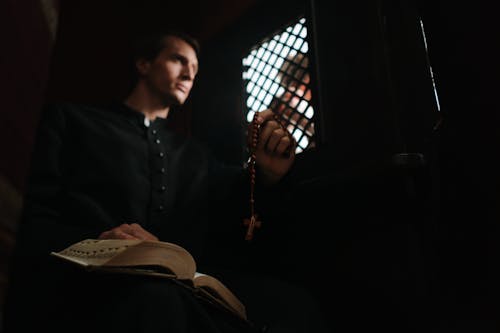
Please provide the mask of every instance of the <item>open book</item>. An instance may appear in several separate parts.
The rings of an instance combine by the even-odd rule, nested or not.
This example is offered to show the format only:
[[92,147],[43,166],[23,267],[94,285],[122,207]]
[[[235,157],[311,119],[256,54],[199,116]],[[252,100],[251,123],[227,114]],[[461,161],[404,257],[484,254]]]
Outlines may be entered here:
[[237,297],[219,280],[209,275],[196,272],[196,264],[194,259],[188,251],[180,246],[172,243],[156,241],[106,239],[106,240],[88,239],[74,244],[59,252],[51,252],[51,255],[79,265],[88,270],[119,273],[145,275],[171,279],[181,285],[190,289],[202,298],[229,311],[243,319],[247,320],[245,307]]

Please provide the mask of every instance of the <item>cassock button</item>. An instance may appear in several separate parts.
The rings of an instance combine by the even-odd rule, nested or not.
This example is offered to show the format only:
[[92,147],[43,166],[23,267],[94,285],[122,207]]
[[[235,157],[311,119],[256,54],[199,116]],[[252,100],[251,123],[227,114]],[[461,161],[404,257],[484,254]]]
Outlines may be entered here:
[[160,140],[158,139],[156,139],[156,143],[159,144],[160,144]]
[[160,188],[160,189],[163,193],[166,189],[166,186],[164,185],[163,184]]
[[159,155],[159,157],[163,158],[164,157],[164,153],[162,152],[160,152]]
[[154,134],[158,133],[157,132],[157,131],[153,129],[152,132]]
[[165,172],[165,168],[161,168],[160,171],[163,175]]
[[163,211],[164,208],[163,205],[159,205],[158,208],[159,211]]

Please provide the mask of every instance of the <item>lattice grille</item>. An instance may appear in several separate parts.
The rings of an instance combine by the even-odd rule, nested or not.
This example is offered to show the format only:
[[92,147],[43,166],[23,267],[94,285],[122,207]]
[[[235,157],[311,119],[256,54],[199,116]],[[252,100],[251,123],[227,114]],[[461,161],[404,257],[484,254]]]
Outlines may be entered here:
[[314,146],[314,125],[313,121],[314,111],[311,104],[312,96],[310,84],[307,31],[305,24],[305,18],[301,18],[295,23],[270,37],[266,38],[251,49],[249,53],[243,60],[243,75],[244,91],[246,95],[247,121],[251,121],[255,112],[270,108],[280,115],[284,125],[297,141],[297,153]]

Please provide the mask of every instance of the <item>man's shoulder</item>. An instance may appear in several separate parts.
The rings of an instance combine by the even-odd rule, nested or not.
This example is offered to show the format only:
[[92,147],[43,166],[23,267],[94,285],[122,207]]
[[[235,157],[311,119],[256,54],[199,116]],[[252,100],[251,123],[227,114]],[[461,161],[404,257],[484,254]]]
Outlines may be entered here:
[[43,109],[44,117],[49,118],[61,118],[67,120],[73,119],[78,120],[84,118],[93,118],[112,115],[114,113],[110,111],[117,107],[113,103],[105,104],[92,104],[88,103],[68,102],[51,102],[45,104]]
[[111,104],[107,105],[108,104],[89,104],[74,102],[49,102],[45,104],[44,109],[48,111],[55,111],[67,113],[93,112],[100,112],[111,108]]

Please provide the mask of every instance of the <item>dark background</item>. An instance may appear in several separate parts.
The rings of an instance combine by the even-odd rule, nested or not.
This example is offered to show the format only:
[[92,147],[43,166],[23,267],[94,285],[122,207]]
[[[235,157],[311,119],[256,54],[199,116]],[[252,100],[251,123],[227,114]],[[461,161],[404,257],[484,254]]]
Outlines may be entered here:
[[[187,30],[203,42],[199,80],[184,111],[174,114],[176,130],[205,139],[221,159],[240,164],[244,159],[244,113],[241,92],[241,59],[256,42],[304,14],[307,18],[319,147],[299,155],[291,180],[293,185],[277,215],[265,217],[270,222],[254,244],[256,258],[264,259],[257,268],[305,286],[317,297],[334,331],[357,332],[368,329],[401,332],[493,332],[498,330],[499,296],[498,200],[499,104],[498,95],[500,27],[492,3],[436,1],[239,1],[52,1],[58,16],[57,34],[53,40],[41,2],[1,1],[0,8],[2,47],[0,88],[3,96],[0,117],[2,260],[7,261],[12,246],[35,130],[42,104],[47,101],[96,102],[125,96],[129,82],[127,56],[129,39],[135,32],[169,26]],[[441,110],[437,110],[428,64],[433,69]],[[423,19],[428,43],[426,54],[418,18]],[[318,276],[327,279],[328,286],[320,283]]]

